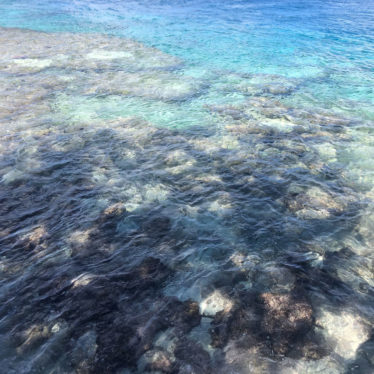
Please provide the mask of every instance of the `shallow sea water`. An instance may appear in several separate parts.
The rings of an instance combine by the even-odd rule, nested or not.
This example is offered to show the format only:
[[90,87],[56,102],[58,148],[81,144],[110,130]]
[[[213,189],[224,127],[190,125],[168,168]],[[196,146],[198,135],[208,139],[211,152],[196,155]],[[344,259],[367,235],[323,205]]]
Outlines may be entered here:
[[374,373],[374,121],[374,5],[372,1],[212,1],[14,1],[0,1],[0,371],[6,373],[298,373]]

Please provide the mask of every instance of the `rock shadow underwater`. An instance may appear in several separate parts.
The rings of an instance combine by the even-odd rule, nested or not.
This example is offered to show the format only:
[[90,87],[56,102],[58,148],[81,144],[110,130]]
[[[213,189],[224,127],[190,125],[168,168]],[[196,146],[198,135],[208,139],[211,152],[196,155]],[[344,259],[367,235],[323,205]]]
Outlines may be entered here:
[[[0,317],[1,365],[7,373],[369,373],[374,371],[373,310],[373,190],[369,164],[356,148],[365,136],[364,153],[370,154],[373,145],[368,123],[333,112],[288,105],[286,99],[298,94],[305,82],[274,75],[255,75],[216,71],[206,77],[192,77],[185,74],[183,61],[130,40],[106,36],[62,33],[50,34],[14,29],[0,29],[0,121],[10,124],[0,129],[0,210],[1,254]],[[149,121],[155,108],[179,112],[193,107],[193,126],[169,126]]]

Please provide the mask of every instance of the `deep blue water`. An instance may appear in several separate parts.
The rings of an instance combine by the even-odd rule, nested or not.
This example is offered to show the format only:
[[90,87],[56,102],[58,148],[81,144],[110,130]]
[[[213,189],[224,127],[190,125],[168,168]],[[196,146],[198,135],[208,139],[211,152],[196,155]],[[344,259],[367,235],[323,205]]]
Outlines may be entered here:
[[374,201],[374,1],[269,1],[10,1],[0,0],[0,357],[3,373],[299,373],[374,373]]

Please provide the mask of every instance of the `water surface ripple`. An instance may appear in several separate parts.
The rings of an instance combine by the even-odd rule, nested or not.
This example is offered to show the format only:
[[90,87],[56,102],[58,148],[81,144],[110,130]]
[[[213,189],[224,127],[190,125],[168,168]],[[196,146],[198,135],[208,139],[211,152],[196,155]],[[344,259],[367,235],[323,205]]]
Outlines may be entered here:
[[225,373],[374,373],[374,256],[374,177],[373,84],[374,80],[373,3],[360,1],[232,1],[228,2],[118,1],[24,1],[0,2],[0,288],[0,360],[3,373]]

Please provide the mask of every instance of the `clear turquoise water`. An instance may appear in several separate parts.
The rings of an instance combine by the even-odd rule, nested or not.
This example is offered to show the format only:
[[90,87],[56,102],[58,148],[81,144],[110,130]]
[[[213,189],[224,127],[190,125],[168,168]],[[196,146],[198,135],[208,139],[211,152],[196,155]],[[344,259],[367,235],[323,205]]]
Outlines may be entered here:
[[309,105],[356,113],[365,118],[373,119],[373,73],[373,2],[353,1],[302,1],[296,3],[292,1],[266,1],[202,2],[198,1],[170,2],[158,1],[140,2],[104,1],[54,2],[42,1],[24,2],[20,1],[2,2],[0,25],[7,27],[20,27],[46,31],[100,32],[132,38],[184,59],[186,74],[208,76],[214,69],[248,73],[278,74],[301,80],[302,92],[291,96],[288,101]]
[[68,1],[0,1],[0,246],[0,361],[5,373],[352,373],[374,373],[373,351],[374,273],[374,128],[374,3],[370,1]]

